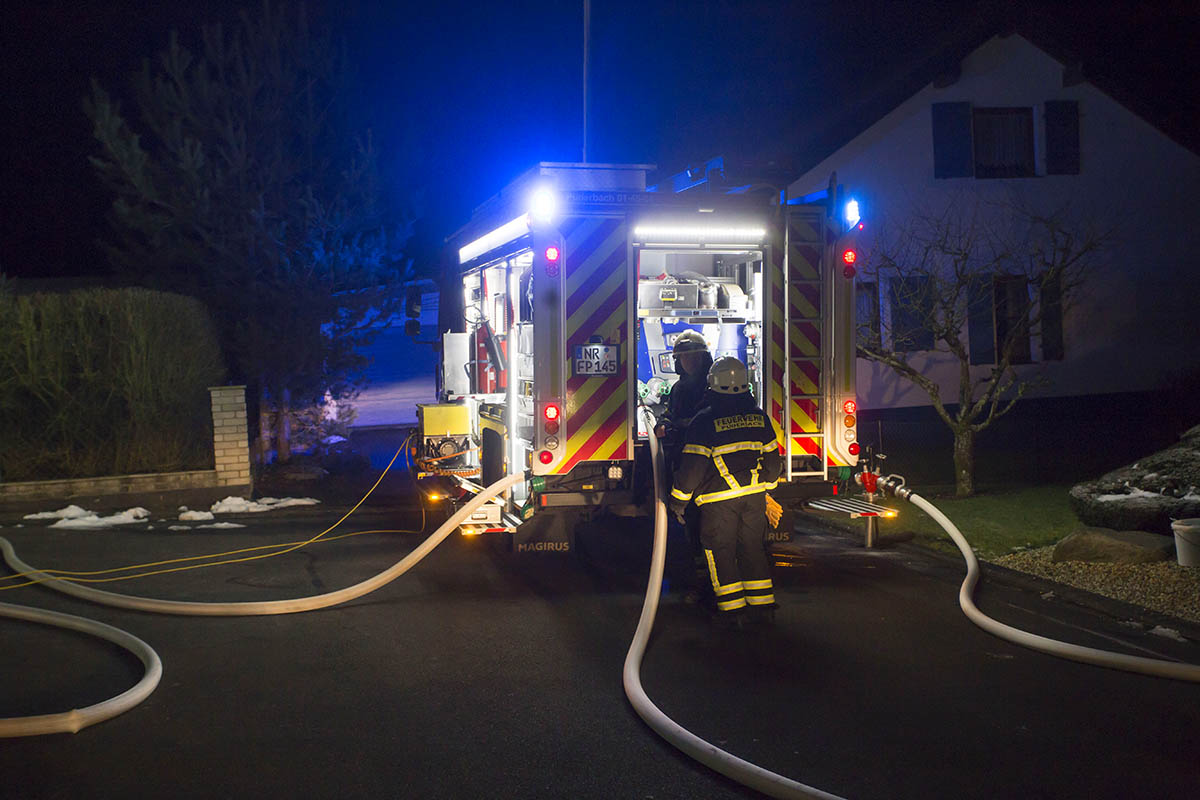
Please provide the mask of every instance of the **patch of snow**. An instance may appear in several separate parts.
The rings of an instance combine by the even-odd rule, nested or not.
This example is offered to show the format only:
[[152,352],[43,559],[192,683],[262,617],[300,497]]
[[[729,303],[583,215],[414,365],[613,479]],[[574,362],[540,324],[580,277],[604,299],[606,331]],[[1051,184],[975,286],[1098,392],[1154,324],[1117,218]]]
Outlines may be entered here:
[[92,513],[76,505],[73,504],[57,511],[40,512],[31,514],[24,515],[23,519],[31,519],[35,520],[46,519],[72,519],[85,517]]
[[1092,499],[1101,502],[1114,502],[1127,501],[1137,499],[1152,499],[1156,501],[1165,500],[1172,500],[1175,498],[1168,498],[1158,493],[1135,488],[1131,488],[1127,494],[1121,494],[1099,495]]
[[177,510],[180,512],[185,512],[189,510],[187,506],[185,505],[180,505]]
[[231,513],[256,513],[294,506],[317,504],[321,501],[311,498],[261,498],[258,502],[239,497],[230,496],[212,505],[211,510],[214,514]]
[[335,434],[329,436],[322,439],[322,443],[327,444],[333,444],[347,441],[346,437]]
[[1179,642],[1187,642],[1186,638],[1182,636],[1179,632],[1173,629],[1162,626],[1156,626],[1148,632],[1154,635],[1172,639]]
[[56,528],[83,529],[95,529],[127,524],[145,522],[151,513],[146,509],[141,507],[135,507],[106,517],[102,517],[94,513],[89,513],[85,516],[60,519],[49,527]]
[[1135,620],[1124,620],[1119,622],[1122,625],[1140,630],[1141,630],[1145,627],[1141,623]]
[[1043,600],[1050,600],[1055,597],[1055,593],[1051,590],[1040,595]]
[[185,525],[168,525],[168,530],[176,531],[185,530],[192,530],[191,526]]
[[237,528],[242,528],[247,527],[243,524],[228,522],[217,522],[215,523],[209,523],[196,526],[198,528],[216,528],[220,529]]
[[214,518],[213,512],[203,511],[190,511],[186,510],[178,516],[180,521],[199,521],[210,520]]

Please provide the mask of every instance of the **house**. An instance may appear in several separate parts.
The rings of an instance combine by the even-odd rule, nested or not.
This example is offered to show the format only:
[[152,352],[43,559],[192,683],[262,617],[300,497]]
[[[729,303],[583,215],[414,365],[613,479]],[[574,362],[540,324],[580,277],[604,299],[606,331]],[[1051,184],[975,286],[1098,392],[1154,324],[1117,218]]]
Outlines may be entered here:
[[[1067,208],[1074,219],[1107,231],[1110,238],[1092,268],[1077,304],[1062,314],[1044,314],[1016,368],[1024,375],[1043,375],[1046,382],[1029,393],[1023,414],[1061,421],[1074,436],[1098,435],[1102,421],[1108,438],[1154,436],[1154,393],[1176,374],[1199,370],[1200,236],[1194,223],[1200,192],[1200,156],[1040,46],[1015,33],[990,38],[858,134],[791,183],[788,196],[802,196],[826,187],[832,174],[857,201],[876,232],[897,228],[917,209],[934,210],[971,203],[990,215],[1002,213],[992,201],[1014,201],[1042,211]],[[864,422],[937,425],[926,393],[879,364],[858,359],[858,394]],[[973,374],[985,375],[994,363],[996,331],[1005,325],[1005,292],[1027,290],[996,274],[989,300],[973,308],[968,328]],[[935,352],[911,352],[909,360],[941,385],[946,400],[957,396],[958,361]],[[890,288],[859,280],[859,318],[892,313]],[[1181,420],[1179,432],[1197,420]]]

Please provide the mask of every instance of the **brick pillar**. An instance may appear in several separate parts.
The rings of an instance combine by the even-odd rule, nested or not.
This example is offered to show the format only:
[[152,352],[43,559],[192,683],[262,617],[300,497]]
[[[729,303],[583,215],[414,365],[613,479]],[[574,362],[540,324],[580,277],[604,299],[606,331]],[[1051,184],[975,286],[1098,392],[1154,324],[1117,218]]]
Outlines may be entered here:
[[218,486],[251,485],[245,394],[245,386],[219,386],[209,387],[212,411],[214,457]]

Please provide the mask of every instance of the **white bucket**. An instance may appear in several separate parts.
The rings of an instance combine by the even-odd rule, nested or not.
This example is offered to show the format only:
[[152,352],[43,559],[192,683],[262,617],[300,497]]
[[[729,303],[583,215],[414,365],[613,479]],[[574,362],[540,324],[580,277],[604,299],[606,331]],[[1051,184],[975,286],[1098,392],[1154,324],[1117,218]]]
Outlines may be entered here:
[[1182,566],[1200,566],[1200,518],[1174,520],[1171,525],[1174,533],[1178,563]]

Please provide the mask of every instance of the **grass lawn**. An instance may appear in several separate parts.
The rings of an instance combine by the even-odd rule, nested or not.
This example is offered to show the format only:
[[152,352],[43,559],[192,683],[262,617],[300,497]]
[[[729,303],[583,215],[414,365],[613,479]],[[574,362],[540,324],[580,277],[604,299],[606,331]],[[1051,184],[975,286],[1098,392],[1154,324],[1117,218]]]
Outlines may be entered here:
[[[1081,525],[1067,504],[1070,485],[1049,485],[1032,487],[1006,487],[986,488],[973,497],[962,499],[953,497],[953,487],[923,487],[919,494],[951,519],[982,558],[992,558],[1016,551],[1054,544]],[[906,501],[890,498],[881,502],[900,511],[898,518],[880,521],[881,536],[909,531],[915,533],[915,542],[931,548],[957,554],[957,549],[951,540],[930,517]],[[855,520],[860,528],[863,522]]]

